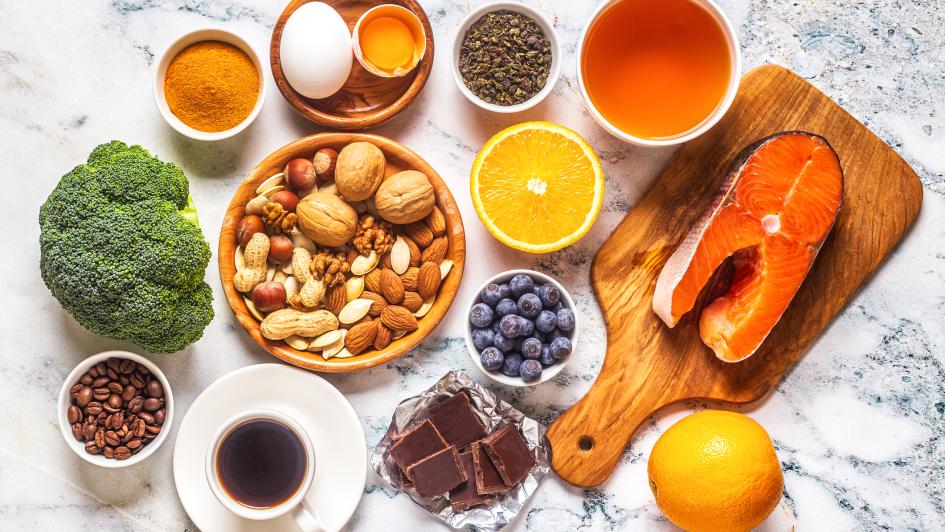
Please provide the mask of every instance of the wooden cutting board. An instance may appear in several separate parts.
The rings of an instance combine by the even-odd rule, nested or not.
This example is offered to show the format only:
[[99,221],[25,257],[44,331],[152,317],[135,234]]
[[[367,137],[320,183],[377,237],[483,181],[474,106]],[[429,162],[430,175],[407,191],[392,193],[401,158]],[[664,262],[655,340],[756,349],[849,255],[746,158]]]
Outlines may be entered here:
[[[850,299],[905,233],[919,212],[923,191],[916,173],[886,144],[816,88],[784,68],[769,65],[757,68],[743,77],[737,99],[723,120],[708,133],[682,146],[646,195],[621,222],[595,256],[591,271],[592,283],[607,324],[608,346],[602,370],[588,394],[553,423],[547,433],[553,448],[553,468],[566,482],[587,487],[600,484],[612,473],[636,428],[654,411],[673,402],[689,399],[710,399],[743,404],[760,398],[771,389]],[[650,309],[656,279],[665,261],[709,203],[727,173],[729,164],[744,147],[763,137],[785,130],[802,130],[825,136],[839,155],[845,176],[842,208],[836,224],[793,302],[758,352],[742,363],[728,364],[719,361],[698,336],[698,318],[707,296],[671,330]]]

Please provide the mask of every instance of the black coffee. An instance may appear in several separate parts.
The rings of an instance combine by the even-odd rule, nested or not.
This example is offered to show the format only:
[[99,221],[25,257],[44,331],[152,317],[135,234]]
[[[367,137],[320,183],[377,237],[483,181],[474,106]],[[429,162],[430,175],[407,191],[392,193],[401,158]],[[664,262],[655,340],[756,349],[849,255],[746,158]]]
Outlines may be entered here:
[[300,487],[304,479],[307,467],[305,450],[303,444],[294,432],[281,423],[266,419],[258,419],[245,422],[229,432],[222,441],[217,454],[216,469],[223,488],[233,499],[248,507],[257,508],[267,508],[277,506],[292,497]]

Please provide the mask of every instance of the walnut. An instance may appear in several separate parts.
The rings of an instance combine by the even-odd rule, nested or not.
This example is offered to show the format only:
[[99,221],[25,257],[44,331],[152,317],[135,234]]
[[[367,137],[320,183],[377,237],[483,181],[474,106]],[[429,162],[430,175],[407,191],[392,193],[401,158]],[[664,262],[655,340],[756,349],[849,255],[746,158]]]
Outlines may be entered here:
[[394,242],[393,228],[391,223],[377,218],[367,212],[359,216],[355,239],[351,242],[361,255],[367,256],[373,249],[379,257],[387,254],[391,249]]
[[321,250],[314,254],[310,267],[314,278],[322,280],[326,288],[329,288],[340,284],[344,284],[346,280],[346,274],[350,268],[345,251],[338,251],[334,252],[325,250]]
[[286,211],[280,203],[271,202],[262,207],[262,217],[269,234],[276,234],[289,233],[296,227],[297,219],[297,215]]

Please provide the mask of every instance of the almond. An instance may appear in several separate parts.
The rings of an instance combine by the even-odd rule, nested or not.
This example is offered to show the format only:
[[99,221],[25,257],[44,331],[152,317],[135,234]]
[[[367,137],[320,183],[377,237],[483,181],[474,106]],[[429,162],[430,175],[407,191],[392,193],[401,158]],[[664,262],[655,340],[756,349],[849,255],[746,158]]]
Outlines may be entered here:
[[430,245],[434,237],[432,232],[428,226],[421,222],[414,222],[401,227],[403,232],[421,248],[425,248]]
[[380,318],[382,324],[395,331],[412,331],[418,329],[418,322],[412,313],[407,309],[401,306],[389,305],[382,311]]
[[376,293],[380,293],[380,269],[374,269],[365,276],[365,286],[367,290]]
[[329,311],[336,315],[338,315],[348,302],[347,291],[345,285],[339,284],[328,289],[326,296],[326,306]]
[[424,300],[431,298],[435,296],[441,282],[439,266],[435,263],[431,262],[426,262],[420,267],[418,275],[418,286],[417,291]]
[[391,270],[386,268],[381,271],[380,284],[380,292],[389,304],[399,304],[402,300],[404,296],[404,285],[398,276]]
[[438,264],[446,258],[448,243],[447,237],[438,237],[432,241],[430,245],[423,250],[422,257],[422,263],[430,262]]
[[411,267],[419,267],[421,260],[421,253],[420,249],[414,241],[408,237],[403,237],[403,238],[409,249],[410,256],[409,265]]
[[377,320],[377,331],[373,343],[374,350],[383,350],[389,345],[392,339],[392,331]]
[[404,274],[400,276],[401,280],[404,284],[405,290],[409,290],[416,291],[418,287],[417,285],[418,281],[419,268],[415,267],[410,267]]
[[345,346],[351,354],[357,354],[372,346],[378,330],[377,323],[373,321],[367,321],[358,324],[350,328],[344,340]]
[[379,317],[383,309],[387,304],[386,300],[380,295],[374,292],[364,291],[360,297],[364,299],[371,299],[372,304],[369,310],[369,315],[372,317]]
[[383,255],[380,262],[378,266],[382,269],[393,269],[392,257],[390,253]]
[[422,305],[424,300],[417,292],[411,291],[406,291],[402,304],[403,307],[407,308],[410,312],[415,312],[420,309]]
[[445,234],[447,229],[445,216],[438,207],[434,206],[434,207],[430,214],[426,217],[425,222],[430,229],[434,236],[441,236]]

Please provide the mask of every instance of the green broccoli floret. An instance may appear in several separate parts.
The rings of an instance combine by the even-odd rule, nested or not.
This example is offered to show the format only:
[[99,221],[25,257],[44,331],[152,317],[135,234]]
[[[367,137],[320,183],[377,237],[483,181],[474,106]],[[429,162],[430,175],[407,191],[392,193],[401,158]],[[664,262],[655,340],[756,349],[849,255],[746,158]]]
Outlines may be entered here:
[[113,141],[93,149],[86,164],[78,166],[64,176],[40,209],[41,275],[50,291],[81,325],[100,335],[131,341],[151,352],[176,352],[199,339],[213,317],[211,287],[203,280],[211,251],[196,222],[196,211],[190,198],[188,182],[181,169],[174,164],[162,162],[143,148]]

